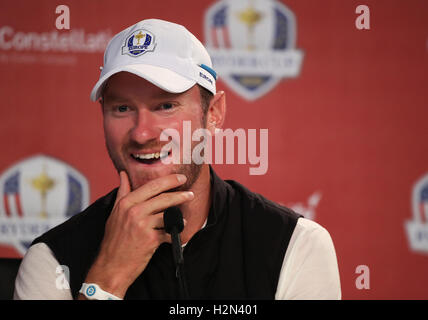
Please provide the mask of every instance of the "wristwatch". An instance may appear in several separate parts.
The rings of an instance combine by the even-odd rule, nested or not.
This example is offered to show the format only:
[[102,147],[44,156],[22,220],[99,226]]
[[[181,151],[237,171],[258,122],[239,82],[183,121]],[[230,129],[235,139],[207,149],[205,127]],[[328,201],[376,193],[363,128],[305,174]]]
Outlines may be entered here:
[[97,284],[91,283],[83,283],[79,293],[83,294],[87,299],[92,300],[122,300],[122,299],[101,289]]

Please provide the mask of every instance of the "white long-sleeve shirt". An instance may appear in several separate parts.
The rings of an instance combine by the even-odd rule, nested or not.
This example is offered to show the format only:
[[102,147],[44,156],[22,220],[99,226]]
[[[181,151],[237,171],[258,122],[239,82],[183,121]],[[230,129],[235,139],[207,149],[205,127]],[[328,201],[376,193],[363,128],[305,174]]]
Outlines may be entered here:
[[[283,262],[275,296],[275,300],[287,300],[296,299],[300,300],[311,299],[319,299],[326,300],[341,299],[341,290],[339,273],[336,254],[331,237],[327,230],[317,223],[301,217],[297,222],[288,246]],[[23,259],[15,283],[14,299],[45,299],[68,300],[72,299],[71,290],[65,286],[58,285],[57,277],[62,276],[57,273],[59,264],[53,253],[45,243],[39,243],[30,247]]]

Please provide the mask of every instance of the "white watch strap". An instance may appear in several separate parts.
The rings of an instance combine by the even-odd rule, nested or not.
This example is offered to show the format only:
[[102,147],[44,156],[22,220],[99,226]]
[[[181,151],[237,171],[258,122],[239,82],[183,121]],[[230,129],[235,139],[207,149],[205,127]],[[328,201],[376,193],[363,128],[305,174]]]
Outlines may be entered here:
[[122,299],[101,289],[97,284],[91,283],[83,283],[79,293],[84,294],[87,299],[92,300],[122,300]]

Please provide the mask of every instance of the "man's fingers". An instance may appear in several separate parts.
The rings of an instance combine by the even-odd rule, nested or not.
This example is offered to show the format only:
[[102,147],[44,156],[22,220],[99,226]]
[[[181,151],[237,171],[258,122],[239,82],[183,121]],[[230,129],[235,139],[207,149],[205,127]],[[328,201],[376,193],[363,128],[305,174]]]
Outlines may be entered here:
[[[163,230],[164,228],[164,212],[160,212],[160,213],[153,215],[149,218],[151,218],[151,225],[154,229]],[[183,218],[183,223],[185,227],[187,224],[187,220]]]
[[170,234],[167,233],[163,230],[157,230],[158,234],[159,234],[160,242],[163,243],[163,242],[172,243],[172,239]]
[[181,185],[186,181],[185,176],[174,174],[156,179],[149,182],[136,190],[132,191],[131,190],[129,179],[125,171],[120,171],[120,180],[121,182],[116,199],[115,206],[121,212],[129,211],[129,216],[137,220],[142,219],[147,216],[161,212],[170,207],[179,205],[194,198],[193,192],[185,191],[163,192]]
[[185,175],[179,174],[172,174],[170,175],[161,177],[150,181],[133,191],[127,196],[127,200],[131,203],[136,204],[147,200],[161,193],[180,186],[185,183],[187,179]]
[[135,205],[136,209],[140,210],[149,214],[155,214],[161,212],[170,207],[179,205],[183,203],[194,199],[194,194],[190,191],[178,191],[176,192],[163,193],[143,203],[136,206]]
[[170,243],[172,242],[171,237],[171,235],[167,233],[164,229],[164,221],[163,219],[164,215],[164,211],[160,213],[155,215],[150,216],[149,219],[149,223],[150,225],[157,233],[159,237],[160,243],[166,242]]

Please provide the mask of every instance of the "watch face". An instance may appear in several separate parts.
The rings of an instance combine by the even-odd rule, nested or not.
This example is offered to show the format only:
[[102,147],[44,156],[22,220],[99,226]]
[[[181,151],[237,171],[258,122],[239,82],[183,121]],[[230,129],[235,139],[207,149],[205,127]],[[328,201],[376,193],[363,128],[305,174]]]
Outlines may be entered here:
[[89,286],[88,286],[86,290],[86,294],[89,296],[91,296],[95,294],[96,290],[95,286],[91,285]]

